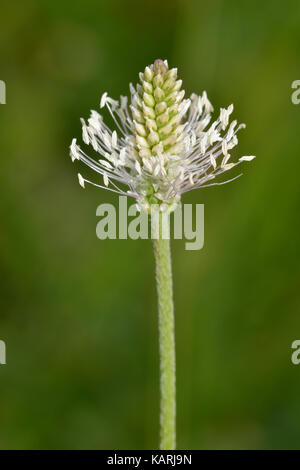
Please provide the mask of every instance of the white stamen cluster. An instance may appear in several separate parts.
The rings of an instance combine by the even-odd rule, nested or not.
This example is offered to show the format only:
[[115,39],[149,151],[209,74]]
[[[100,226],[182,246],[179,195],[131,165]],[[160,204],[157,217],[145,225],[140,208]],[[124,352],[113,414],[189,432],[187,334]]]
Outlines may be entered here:
[[159,204],[161,210],[170,210],[174,209],[182,194],[196,188],[220,184],[225,182],[212,182],[217,176],[245,161],[251,161],[255,156],[242,156],[237,162],[231,163],[229,151],[238,144],[237,132],[246,125],[232,121],[229,125],[229,119],[234,107],[230,105],[227,109],[221,108],[218,119],[211,124],[211,115],[213,108],[205,92],[200,96],[192,94],[189,99],[184,99],[184,92],[181,88],[182,81],[177,79],[177,69],[169,69],[167,61],[157,60],[140,74],[140,83],[135,88],[130,83],[131,101],[129,107],[127,97],[121,96],[119,101],[114,100],[104,93],[101,98],[100,109],[106,106],[116,125],[116,130],[111,131],[99,113],[93,110],[87,124],[82,118],[82,136],[85,144],[90,144],[101,157],[98,161],[90,157],[79,147],[74,138],[70,147],[72,160],[79,159],[102,176],[103,184],[90,181],[78,175],[80,185],[84,187],[86,182],[118,193],[136,198],[138,206],[145,210],[149,210],[151,204]]

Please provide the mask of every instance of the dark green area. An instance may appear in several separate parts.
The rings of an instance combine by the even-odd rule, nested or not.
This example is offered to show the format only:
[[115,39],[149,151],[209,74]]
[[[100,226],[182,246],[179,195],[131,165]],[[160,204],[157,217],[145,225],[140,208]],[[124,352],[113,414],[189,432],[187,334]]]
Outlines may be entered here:
[[90,187],[83,191],[77,183],[77,171],[87,175],[87,170],[67,157],[72,137],[81,135],[79,117],[88,117],[91,108],[96,110],[103,90],[115,97],[127,93],[129,81],[136,82],[138,73],[156,58],[168,58],[170,66],[178,66],[187,94],[205,89],[216,109],[235,103],[234,117],[248,124],[231,156],[258,155],[252,163],[243,165],[243,177],[228,185],[195,191],[185,196],[183,202],[205,203],[205,247],[198,252],[185,251],[183,240],[172,243],[177,329],[178,448],[300,448],[300,366],[291,364],[291,343],[300,336],[299,258],[300,146],[300,107],[291,103],[291,83],[299,77],[300,5],[299,1],[159,1],[28,1],[17,5],[13,1],[1,5],[1,79],[7,83],[7,104],[0,107],[1,210],[1,273],[0,338],[7,343],[7,365],[0,365],[0,448],[45,449],[113,448],[117,449],[156,448],[158,441],[158,372],[156,299],[151,241],[99,241],[95,234],[97,204],[117,201],[116,195]]

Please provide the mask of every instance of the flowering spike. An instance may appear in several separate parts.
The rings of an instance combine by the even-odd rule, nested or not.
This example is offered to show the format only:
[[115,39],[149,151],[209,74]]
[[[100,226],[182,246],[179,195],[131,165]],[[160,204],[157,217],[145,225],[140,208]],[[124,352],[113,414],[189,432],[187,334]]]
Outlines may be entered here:
[[[137,91],[132,88],[132,104],[133,114],[140,115],[140,120],[143,124],[135,125],[135,129],[136,149],[140,157],[144,157],[144,148],[149,148],[149,156],[156,156],[160,152],[167,152],[181,135],[178,129],[180,121],[179,110],[179,106],[183,98],[182,94],[177,93],[180,89],[182,81],[176,81],[177,77],[177,69],[170,70],[164,61],[160,60],[156,60],[152,66],[146,67],[144,74],[140,74],[140,80],[144,91],[141,102],[135,100]],[[171,134],[176,135],[175,141],[172,141]],[[172,106],[174,99],[177,100],[177,104]],[[144,137],[141,140],[140,136]]]
[[83,141],[86,145],[91,144],[94,150],[100,154],[101,158],[93,159],[81,150],[74,138],[70,147],[72,160],[79,159],[103,177],[96,183],[91,182],[78,175],[79,182],[83,187],[86,182],[111,191],[136,198],[139,207],[148,210],[151,203],[156,202],[162,210],[174,210],[182,194],[192,189],[221,184],[222,182],[212,182],[217,176],[243,162],[252,160],[255,156],[244,156],[239,158],[237,162],[228,162],[231,156],[229,151],[238,144],[237,132],[246,126],[233,121],[229,124],[230,116],[233,111],[233,105],[220,109],[219,117],[211,125],[211,115],[213,109],[205,91],[199,96],[192,94],[189,99],[184,99],[184,90],[176,68],[169,69],[167,61],[158,59],[145,68],[144,72],[139,74],[140,83],[135,87],[130,83],[131,100],[128,106],[127,97],[121,96],[120,102],[110,98],[106,92],[101,97],[100,108],[107,108],[116,126],[112,132],[104,122],[102,116],[93,110],[87,124],[82,118]]

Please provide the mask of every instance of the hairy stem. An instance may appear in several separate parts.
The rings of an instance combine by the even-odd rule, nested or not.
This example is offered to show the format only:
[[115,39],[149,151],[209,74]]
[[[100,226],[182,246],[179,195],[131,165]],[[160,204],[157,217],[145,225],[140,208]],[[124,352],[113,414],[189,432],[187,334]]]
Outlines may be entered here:
[[175,365],[175,348],[174,325],[174,314],[173,301],[170,239],[162,239],[161,215],[156,222],[157,237],[154,241],[154,250],[156,265],[156,278],[158,299],[159,317],[159,342],[160,364],[160,449],[165,450],[170,450],[175,449],[176,430],[175,428],[176,406]]

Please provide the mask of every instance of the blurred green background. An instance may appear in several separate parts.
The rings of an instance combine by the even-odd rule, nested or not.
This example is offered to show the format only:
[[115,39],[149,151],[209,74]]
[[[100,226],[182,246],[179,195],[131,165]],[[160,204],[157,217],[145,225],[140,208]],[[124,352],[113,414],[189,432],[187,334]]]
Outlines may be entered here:
[[86,170],[78,163],[72,165],[67,150],[73,136],[81,137],[80,116],[87,118],[91,108],[96,110],[103,90],[115,97],[127,93],[129,81],[136,82],[138,73],[157,58],[168,58],[170,66],[178,66],[187,94],[205,89],[216,109],[235,103],[234,117],[247,125],[232,156],[257,155],[255,162],[243,165],[244,176],[229,185],[194,191],[184,197],[184,203],[205,203],[205,247],[198,252],[185,251],[183,241],[172,242],[176,313],[178,413],[178,449],[259,449],[300,448],[300,367],[291,363],[291,342],[300,338],[299,237],[300,106],[291,104],[291,83],[299,77],[300,7],[299,1],[197,1],[193,0],[105,1],[28,1],[24,3],[7,2],[1,6],[1,78],[7,84],[7,104],[0,107],[1,206],[1,293],[0,338],[7,344],[7,364],[0,366],[0,449],[84,449],[88,448],[143,449],[158,447],[158,375],[157,314],[151,241],[101,241],[96,238],[96,207],[103,202],[117,203],[117,196],[91,187],[83,191],[77,183],[77,172]]

